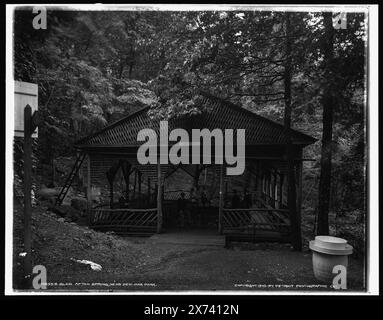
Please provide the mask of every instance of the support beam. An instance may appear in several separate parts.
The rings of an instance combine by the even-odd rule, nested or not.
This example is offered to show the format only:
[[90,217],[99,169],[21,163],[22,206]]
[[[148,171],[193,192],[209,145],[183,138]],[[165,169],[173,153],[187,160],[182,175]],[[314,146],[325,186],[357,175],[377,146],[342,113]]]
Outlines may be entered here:
[[158,158],[157,165],[157,211],[157,233],[161,233],[162,231],[163,218],[162,209],[162,191],[161,172],[161,167],[159,159]]
[[263,183],[261,172],[261,164],[259,160],[258,160],[256,164],[256,187],[257,197],[258,199],[262,199]]
[[269,201],[271,194],[271,174],[269,170],[267,170],[266,183],[266,189],[267,198],[266,200],[268,204],[269,202]]
[[130,177],[129,172],[126,179],[125,178],[126,186],[126,201],[129,202],[130,190]]
[[151,185],[150,178],[148,175],[147,180],[147,191],[148,201],[151,202],[151,189],[150,191]]
[[276,170],[274,170],[273,175],[273,194],[274,204],[274,208],[277,208],[278,206],[277,189],[277,175]]
[[133,199],[137,198],[136,197],[136,193],[137,179],[137,170],[134,170],[134,184],[133,195]]
[[279,205],[281,209],[283,205],[283,190],[284,176],[281,172],[280,174],[279,189],[279,194],[280,200]]

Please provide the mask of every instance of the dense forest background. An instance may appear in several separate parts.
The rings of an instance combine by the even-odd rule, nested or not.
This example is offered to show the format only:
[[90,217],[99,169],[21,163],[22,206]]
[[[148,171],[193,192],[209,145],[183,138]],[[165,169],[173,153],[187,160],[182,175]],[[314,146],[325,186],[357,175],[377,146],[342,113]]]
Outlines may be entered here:
[[[366,65],[365,56],[367,36],[364,13],[347,13],[347,29],[328,29],[325,13],[254,11],[221,11],[191,12],[139,11],[47,11],[47,29],[35,30],[31,24],[34,17],[31,8],[14,12],[14,79],[39,84],[39,110],[43,119],[35,145],[35,169],[50,167],[58,158],[74,156],[73,142],[128,114],[144,105],[150,105],[163,116],[193,112],[195,90],[200,89],[241,105],[245,108],[282,123],[286,120],[286,106],[290,107],[291,127],[316,137],[318,142],[306,149],[304,157],[316,160],[304,163],[303,221],[309,223],[306,229],[313,233],[318,207],[323,131],[323,111],[330,98],[332,117],[326,120],[332,131],[325,148],[331,149],[331,185],[329,203],[330,233],[355,239],[353,244],[363,251],[364,245],[364,224],[366,212],[366,152],[366,114],[365,87]],[[15,142],[15,173],[22,179],[22,143]],[[55,169],[50,174],[55,177]]]

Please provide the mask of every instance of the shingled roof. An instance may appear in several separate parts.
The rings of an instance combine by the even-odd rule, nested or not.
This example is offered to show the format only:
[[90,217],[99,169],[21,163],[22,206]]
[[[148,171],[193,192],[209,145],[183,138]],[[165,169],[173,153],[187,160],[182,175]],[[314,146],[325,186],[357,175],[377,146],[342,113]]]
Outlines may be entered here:
[[[189,131],[191,128],[198,129],[206,128],[210,130],[217,128],[222,129],[246,129],[246,145],[278,145],[287,143],[287,137],[284,126],[280,124],[222,99],[203,93],[202,106],[202,112],[199,114],[182,118],[169,120],[169,130],[177,128],[183,128]],[[74,144],[79,148],[96,147],[121,147],[138,146],[141,144],[137,142],[137,135],[140,130],[146,128],[150,128],[158,132],[159,126],[159,121],[152,120],[148,115],[149,107],[145,107],[89,136],[78,141]],[[316,139],[308,135],[292,129],[292,143],[304,146],[314,143]]]

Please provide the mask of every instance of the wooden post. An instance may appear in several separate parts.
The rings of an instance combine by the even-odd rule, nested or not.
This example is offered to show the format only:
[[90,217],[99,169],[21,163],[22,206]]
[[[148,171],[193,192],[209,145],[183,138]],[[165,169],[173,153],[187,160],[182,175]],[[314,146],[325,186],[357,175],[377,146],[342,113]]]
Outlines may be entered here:
[[267,204],[269,204],[270,188],[270,181],[269,179],[270,177],[268,169],[265,176],[265,183],[266,197],[265,199]]
[[281,172],[280,174],[280,178],[279,189],[280,200],[279,198],[280,202],[278,203],[280,204],[280,208],[282,208],[283,204],[283,188],[284,176]]
[[257,197],[260,201],[262,199],[263,183],[262,177],[261,174],[261,169],[260,162],[258,159],[257,163],[256,176],[256,187]]
[[265,201],[268,198],[266,197],[267,191],[267,180],[266,182],[267,176],[266,171],[263,171],[262,174],[262,196]]
[[[303,167],[303,163],[304,162],[300,161],[297,166],[297,175],[298,175],[297,179],[298,183],[297,202],[297,208],[298,216],[301,217],[302,196],[302,177]],[[299,157],[301,160],[302,156],[302,152],[301,151]]]
[[276,170],[274,170],[273,175],[273,192],[274,204],[274,208],[278,208],[277,190],[277,177]]
[[297,198],[296,181],[296,176],[294,158],[295,154],[290,140],[286,148],[287,158],[287,168],[288,166],[287,175],[287,185],[288,189],[287,192],[287,204],[289,211],[290,215],[291,233],[291,238],[294,251],[301,251],[302,249],[301,219],[300,212],[297,208]]
[[222,219],[223,211],[223,172],[224,168],[223,164],[221,165],[220,166],[220,174],[219,193],[219,211],[218,230],[221,235],[223,231]]
[[130,171],[129,171],[127,176],[125,180],[126,186],[126,201],[129,202],[130,190]]
[[162,209],[162,192],[161,173],[161,169],[160,160],[158,157],[157,162],[158,160],[157,169],[157,215],[157,233],[161,233],[162,229],[163,218]]
[[150,186],[151,188],[150,182],[150,178],[148,175],[147,182],[147,189],[148,199],[149,203],[151,200],[150,197],[151,199],[151,195]]
[[262,196],[264,201],[265,199],[266,203],[268,199],[267,194],[268,196],[268,182],[267,184],[268,180],[267,173],[265,172],[263,176],[263,191]]
[[32,163],[31,156],[32,152],[31,135],[32,124],[31,121],[32,117],[31,112],[31,108],[28,104],[24,109],[24,250],[26,254],[24,260],[24,285],[26,289],[30,289],[31,287],[32,264],[31,249],[31,213],[32,209],[31,200],[31,179]]
[[138,171],[138,187],[139,201],[141,202],[142,197],[141,193],[142,185],[141,187],[142,180],[142,176],[141,171]]
[[137,198],[136,197],[136,192],[137,176],[137,171],[135,168],[134,173],[134,184],[133,195],[133,199]]

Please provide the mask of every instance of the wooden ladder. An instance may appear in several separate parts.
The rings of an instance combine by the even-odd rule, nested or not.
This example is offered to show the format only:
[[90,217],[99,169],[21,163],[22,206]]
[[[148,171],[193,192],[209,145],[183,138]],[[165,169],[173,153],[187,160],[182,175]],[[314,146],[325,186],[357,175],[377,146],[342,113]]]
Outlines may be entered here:
[[61,205],[64,199],[68,192],[71,185],[83,162],[85,158],[86,154],[82,153],[77,156],[76,161],[72,169],[72,170],[59,194],[56,199],[55,204],[55,206],[60,205]]

